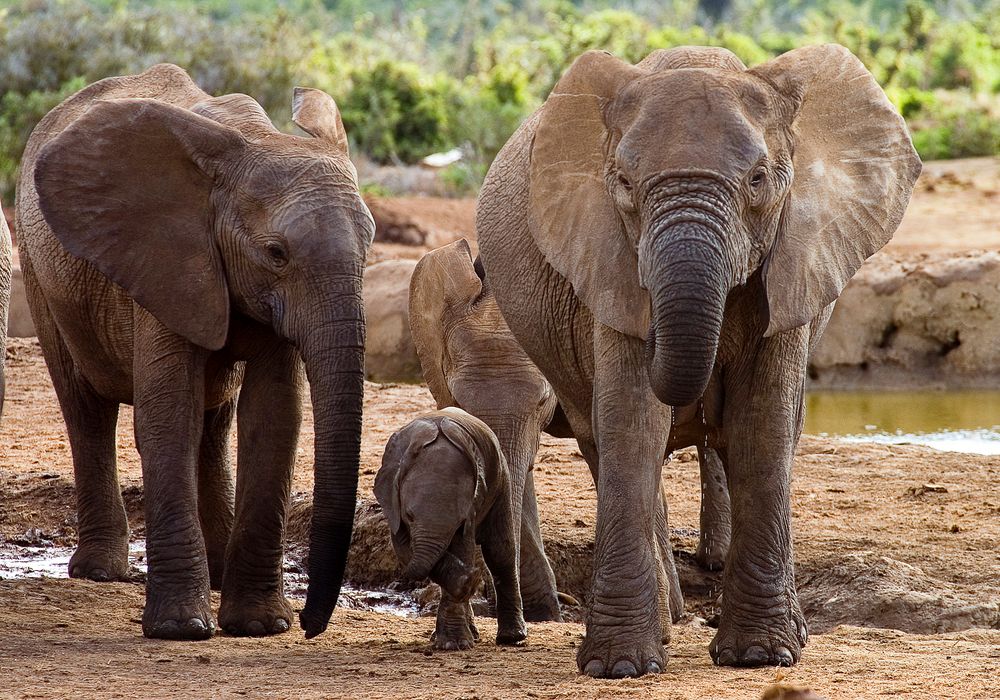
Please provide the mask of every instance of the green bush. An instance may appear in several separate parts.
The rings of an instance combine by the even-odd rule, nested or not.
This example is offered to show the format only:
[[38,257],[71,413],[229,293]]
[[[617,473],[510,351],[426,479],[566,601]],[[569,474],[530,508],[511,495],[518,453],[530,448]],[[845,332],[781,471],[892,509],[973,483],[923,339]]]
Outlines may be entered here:
[[351,77],[352,85],[341,105],[343,121],[352,141],[363,151],[378,162],[386,163],[394,161],[413,162],[448,145],[447,140],[450,124],[450,116],[458,103],[458,89],[454,80],[443,75],[425,78],[418,66],[382,60],[369,70],[355,71]]

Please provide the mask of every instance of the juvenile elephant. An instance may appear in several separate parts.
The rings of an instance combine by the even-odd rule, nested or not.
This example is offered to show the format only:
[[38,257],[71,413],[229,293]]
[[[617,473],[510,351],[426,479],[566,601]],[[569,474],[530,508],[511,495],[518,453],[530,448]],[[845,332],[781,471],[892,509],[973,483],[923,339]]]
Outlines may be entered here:
[[633,676],[662,670],[665,658],[656,598],[662,567],[655,533],[661,466],[665,452],[688,443],[711,447],[724,465],[732,506],[732,538],[725,564],[721,620],[709,653],[722,665],[793,664],[808,636],[794,586],[789,497],[790,464],[802,424],[806,359],[839,293],[864,260],[888,242],[899,223],[921,166],[901,118],[862,63],[841,46],[803,47],[749,70],[728,50],[686,47],[655,52],[635,67],[597,50],[583,55],[566,71],[541,109],[515,133],[494,161],[480,194],[476,224],[482,259],[499,307],[514,336],[552,385],[585,457],[597,475],[598,507],[592,606],[577,657],[579,669],[592,676]]
[[529,621],[561,620],[554,573],[543,549],[533,479],[533,468],[541,431],[558,419],[556,398],[549,384],[513,338],[485,281],[477,273],[468,242],[463,239],[426,254],[416,266],[410,284],[409,308],[410,330],[425,380],[439,407],[458,406],[486,423],[497,436],[510,471],[520,575],[525,618]]
[[516,644],[526,638],[516,556],[515,519],[508,466],[496,437],[486,424],[458,408],[450,407],[419,417],[392,435],[386,447],[373,489],[390,525],[393,547],[411,579],[431,578],[442,587],[434,643],[436,648],[448,650],[471,648],[478,636],[469,602],[480,579],[476,567],[476,543],[481,545],[485,562],[493,577],[497,594],[498,644]]
[[[26,289],[40,341],[66,423],[73,456],[79,518],[79,545],[70,562],[70,576],[103,580],[123,579],[127,570],[128,529],[116,472],[115,429],[120,403],[132,403],[144,483],[148,573],[142,632],[152,638],[202,639],[214,634],[209,585],[222,588],[219,624],[233,635],[264,635],[288,630],[293,616],[281,585],[283,528],[301,416],[302,367],[309,382],[315,420],[315,482],[307,602],[299,618],[308,638],[324,631],[338,599],[352,529],[359,458],[363,383],[364,319],[361,300],[362,273],[375,226],[359,194],[338,109],[327,94],[297,87],[292,118],[310,137],[280,134],[257,103],[245,95],[211,96],[199,89],[182,69],[165,63],[138,75],[105,79],[68,98],[41,121],[29,140],[22,165],[16,205]],[[233,490],[227,437],[234,415],[238,417],[237,481]]]
[[5,393],[5,361],[9,306],[11,297],[12,249],[11,238],[2,209],[0,207],[0,419],[2,417]]

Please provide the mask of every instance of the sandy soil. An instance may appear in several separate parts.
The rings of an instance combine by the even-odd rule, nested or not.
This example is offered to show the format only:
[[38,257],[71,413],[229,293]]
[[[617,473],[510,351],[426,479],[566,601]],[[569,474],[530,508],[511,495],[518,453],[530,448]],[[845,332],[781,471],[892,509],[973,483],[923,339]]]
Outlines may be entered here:
[[[329,633],[307,643],[297,631],[262,641],[220,637],[200,644],[143,640],[138,624],[144,593],[138,584],[100,584],[63,580],[0,581],[0,697],[429,697],[584,697],[755,698],[779,676],[829,697],[1000,697],[1000,463],[991,458],[939,453],[913,446],[848,445],[818,438],[804,438],[796,461],[793,501],[799,588],[814,632],[800,665],[786,671],[713,668],[706,651],[713,632],[698,616],[674,628],[667,673],[657,677],[623,682],[593,681],[577,676],[573,657],[583,629],[579,624],[532,624],[525,648],[501,649],[486,640],[470,653],[430,653],[431,618],[404,619],[388,614],[338,609]],[[0,536],[8,540],[43,538],[70,545],[75,539],[71,460],[54,396],[36,344],[18,339],[14,342],[0,461]],[[586,467],[572,442],[545,437],[538,461],[537,478],[545,538],[554,551],[586,550],[593,539],[594,493]],[[368,384],[360,496],[370,497],[373,477],[388,435],[415,413],[432,407],[424,387]],[[685,451],[664,468],[677,557],[688,564],[697,542],[697,465]],[[135,536],[142,536],[140,472],[131,437],[130,410],[124,410],[119,430],[121,476]],[[299,500],[311,489],[311,421],[306,420],[294,485]],[[713,591],[688,590],[689,609],[710,616]],[[560,586],[573,568],[559,561]],[[481,620],[485,639],[492,638],[492,621]],[[857,626],[905,627],[911,632]]]

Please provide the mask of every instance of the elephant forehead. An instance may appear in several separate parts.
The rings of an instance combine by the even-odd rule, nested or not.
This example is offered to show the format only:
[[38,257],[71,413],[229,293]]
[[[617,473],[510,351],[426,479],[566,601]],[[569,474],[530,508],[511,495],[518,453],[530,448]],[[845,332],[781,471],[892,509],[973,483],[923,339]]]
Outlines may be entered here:
[[769,95],[754,79],[741,75],[701,69],[670,71],[649,76],[630,85],[621,95],[621,107],[612,110],[610,118],[618,120],[617,129],[622,136],[618,146],[618,159],[641,175],[677,169],[703,169],[723,173],[730,171],[742,174],[768,153],[764,130],[770,118]]

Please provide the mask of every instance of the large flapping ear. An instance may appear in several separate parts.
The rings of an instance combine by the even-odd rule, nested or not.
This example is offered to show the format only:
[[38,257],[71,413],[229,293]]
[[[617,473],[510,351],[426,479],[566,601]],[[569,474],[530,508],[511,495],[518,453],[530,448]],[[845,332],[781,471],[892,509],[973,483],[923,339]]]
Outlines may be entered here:
[[408,441],[399,432],[395,432],[390,438],[386,445],[382,459],[382,464],[376,475],[373,490],[377,500],[382,508],[390,527],[392,533],[397,533],[401,525],[399,490],[399,477],[406,451],[408,447]]
[[292,117],[294,123],[315,138],[320,139],[348,155],[349,147],[347,136],[339,110],[333,98],[323,91],[312,88],[296,87],[293,94]]
[[767,336],[805,324],[836,299],[863,262],[888,242],[901,221],[921,166],[903,120],[864,65],[843,46],[831,44],[795,49],[750,71],[766,81],[789,101],[794,152],[793,160],[794,178],[773,248],[765,262],[764,277],[770,318]]
[[40,209],[57,239],[72,254],[90,262],[168,328],[201,347],[220,349],[227,339],[230,302],[224,269],[213,239],[210,197],[224,160],[242,150],[247,142],[238,132],[192,112],[151,99],[126,99],[98,102],[41,150],[34,174]]
[[621,332],[638,337],[645,337],[649,323],[649,295],[639,286],[637,254],[625,232],[605,180],[609,136],[604,122],[604,109],[624,85],[644,74],[641,70],[600,51],[588,51],[579,57],[560,79],[542,108],[531,151],[530,175],[529,225],[533,238],[549,264],[569,281],[578,295],[598,321]]
[[464,238],[428,253],[418,262],[411,278],[409,292],[409,320],[412,340],[421,364],[423,377],[436,401],[438,408],[457,405],[447,383],[447,347],[445,335],[448,319],[468,308],[482,293],[482,282],[475,270],[470,247]]

